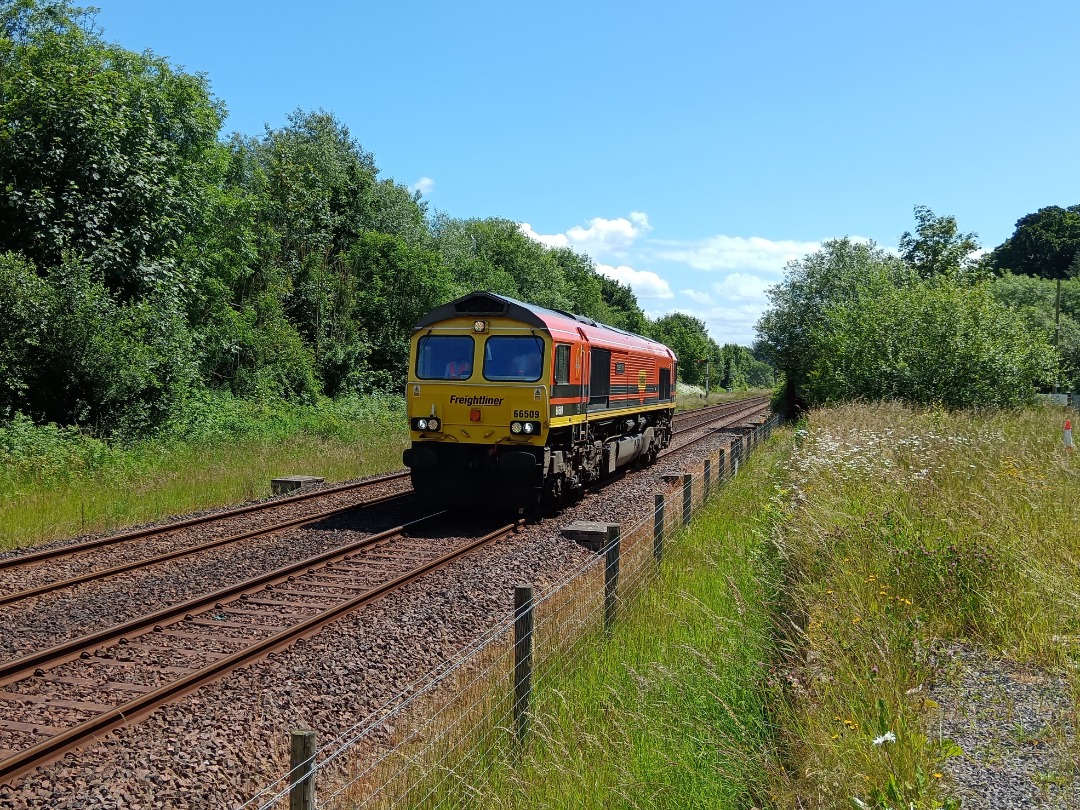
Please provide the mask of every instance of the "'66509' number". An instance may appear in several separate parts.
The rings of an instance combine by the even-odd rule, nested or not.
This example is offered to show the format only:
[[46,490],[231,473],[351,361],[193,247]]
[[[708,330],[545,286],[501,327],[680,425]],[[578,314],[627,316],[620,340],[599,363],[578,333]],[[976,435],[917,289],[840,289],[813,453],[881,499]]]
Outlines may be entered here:
[[528,419],[537,419],[541,416],[539,410],[513,410],[513,418]]

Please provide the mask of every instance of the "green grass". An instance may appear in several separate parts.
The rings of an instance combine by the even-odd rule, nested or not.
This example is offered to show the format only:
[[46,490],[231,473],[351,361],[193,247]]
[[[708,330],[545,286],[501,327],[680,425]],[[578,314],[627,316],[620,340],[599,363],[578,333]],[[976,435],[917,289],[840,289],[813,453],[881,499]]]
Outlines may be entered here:
[[270,495],[270,478],[291,474],[314,474],[333,482],[399,468],[407,437],[399,398],[327,401],[314,406],[295,406],[284,403],[260,404],[209,396],[189,404],[183,418],[173,422],[158,439],[121,447],[57,426],[35,426],[18,417],[0,431],[0,549],[25,546],[56,538],[135,525],[169,516]]
[[[788,490],[789,513],[779,537],[785,563],[787,612],[797,629],[788,634],[787,680],[802,686],[790,689],[781,713],[788,757],[795,765],[774,791],[784,806],[841,807],[856,798],[871,807],[949,807],[948,787],[942,780],[942,762],[957,749],[935,735],[936,706],[919,692],[932,673],[929,653],[939,639],[962,639],[997,654],[1048,666],[1066,663],[1073,654],[1062,640],[1080,632],[1080,504],[1075,496],[1080,480],[1080,462],[1062,448],[1062,412],[1052,409],[955,413],[885,405],[840,407],[813,413],[800,437]],[[872,743],[890,731],[896,741]]]

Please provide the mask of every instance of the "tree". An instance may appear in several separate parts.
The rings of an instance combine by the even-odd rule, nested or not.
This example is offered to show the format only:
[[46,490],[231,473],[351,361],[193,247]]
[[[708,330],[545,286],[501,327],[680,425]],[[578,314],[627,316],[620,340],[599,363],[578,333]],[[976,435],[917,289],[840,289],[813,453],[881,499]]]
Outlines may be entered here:
[[935,216],[928,206],[916,205],[914,211],[917,224],[915,236],[906,231],[899,239],[899,248],[902,259],[924,279],[937,275],[957,275],[974,267],[975,263],[969,256],[979,248],[976,233],[959,234],[955,216]]
[[830,309],[845,302],[862,298],[865,290],[885,290],[915,281],[916,273],[906,264],[872,244],[861,244],[845,238],[825,242],[819,251],[788,263],[784,281],[768,290],[770,306],[758,321],[757,329],[766,358],[785,377],[787,408],[792,414],[807,406],[807,386],[819,363],[826,360],[815,353],[815,348],[828,328],[828,313]]
[[204,218],[205,162],[216,147],[224,106],[210,95],[205,78],[183,73],[150,52],[137,54],[103,42],[87,12],[63,0],[3,0],[0,9],[0,251],[17,251],[33,262],[40,272],[60,266],[66,256],[80,258],[101,275],[107,287],[126,299],[138,294],[167,291],[183,282],[174,258],[178,243]]
[[1009,270],[1026,275],[1055,280],[1057,284],[1054,308],[1054,345],[1060,349],[1060,284],[1063,279],[1074,277],[1080,268],[1080,204],[1065,208],[1054,206],[1045,207],[1018,220],[1013,235],[992,252],[989,264],[1000,273]]
[[1010,270],[1016,273],[1050,279],[1063,279],[1071,277],[1075,270],[1070,270],[1080,253],[1080,204],[1064,208],[1057,206],[1049,206],[1020,218],[1016,223],[1014,233],[991,253],[989,260],[991,266],[999,272]]
[[1052,380],[1056,354],[1043,333],[1032,330],[1020,315],[994,299],[988,282],[947,273],[921,278],[915,269],[876,248],[836,239],[802,260],[789,263],[786,280],[769,291],[772,305],[757,325],[760,336],[787,379],[789,406],[817,405],[852,400],[896,399],[917,403],[939,403],[949,407],[1016,405],[1031,399],[1036,389]]
[[350,276],[356,285],[355,307],[336,321],[347,328],[354,325],[359,331],[338,342],[344,346],[358,346],[362,342],[366,349],[364,355],[355,355],[340,367],[329,381],[332,394],[347,388],[360,388],[360,375],[373,371],[391,387],[399,390],[404,384],[407,372],[409,338],[414,325],[424,313],[454,296],[454,281],[433,251],[409,245],[403,237],[369,231],[363,235],[345,257]]
[[[679,379],[687,384],[704,385],[706,370],[705,362],[715,363],[719,360],[720,352],[716,342],[708,335],[704,321],[684,313],[675,312],[664,316],[650,323],[648,332],[652,337],[666,345],[675,352],[678,362]],[[721,370],[719,366],[708,370],[713,373],[712,379],[716,380]]]
[[[1065,384],[1067,390],[1080,391],[1080,279],[1074,278],[1065,281],[1051,280],[1006,272],[1001,277],[994,280],[990,288],[995,297],[1011,310],[1022,316],[1032,331],[1047,338],[1057,333],[1057,347],[1062,359],[1061,382]],[[1060,302],[1060,313],[1055,324],[1055,306]],[[1060,284],[1060,296],[1056,289]]]
[[1029,401],[1036,390],[1052,381],[1057,358],[1044,332],[1031,330],[1020,314],[1004,306],[993,297],[988,282],[971,283],[939,276],[907,285],[880,290],[838,305],[827,313],[828,328],[822,332],[813,352],[820,360],[807,385],[808,399],[816,403],[856,400],[894,399],[923,404],[938,403],[948,408],[1019,405]]
[[604,311],[599,320],[610,325],[641,335],[647,335],[649,328],[648,322],[638,303],[635,295],[629,286],[598,273],[601,289],[601,295]]

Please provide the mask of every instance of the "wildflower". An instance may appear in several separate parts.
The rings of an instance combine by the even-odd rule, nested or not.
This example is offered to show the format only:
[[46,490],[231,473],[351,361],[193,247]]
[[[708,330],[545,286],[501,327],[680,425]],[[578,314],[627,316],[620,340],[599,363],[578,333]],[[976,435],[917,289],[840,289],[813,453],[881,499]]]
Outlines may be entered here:
[[861,616],[857,615],[853,617],[852,622],[853,624],[857,624],[861,622]]
[[892,731],[888,731],[881,736],[874,738],[872,744],[875,746],[879,746],[887,742],[896,742],[896,736]]
[[934,779],[939,779],[939,780],[943,778],[943,774],[940,772],[936,772],[932,774]]

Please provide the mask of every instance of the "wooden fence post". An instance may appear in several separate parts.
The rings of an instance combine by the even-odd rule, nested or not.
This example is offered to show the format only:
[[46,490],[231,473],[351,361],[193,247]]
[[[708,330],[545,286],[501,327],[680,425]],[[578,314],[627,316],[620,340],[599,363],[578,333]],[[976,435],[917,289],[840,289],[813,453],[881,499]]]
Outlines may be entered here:
[[290,773],[289,777],[291,781],[289,810],[315,810],[315,785],[314,762],[316,750],[316,733],[308,728],[291,731],[290,762]]
[[662,562],[663,552],[663,543],[665,527],[665,497],[663,493],[656,493],[654,499],[653,552],[656,563]]
[[683,524],[688,525],[692,516],[692,474],[683,474]]
[[704,460],[703,487],[703,502],[708,499],[710,493],[711,477],[711,459],[707,457]]
[[530,585],[516,585],[514,595],[515,615],[514,630],[514,723],[519,748],[525,744],[529,729],[531,694],[534,613],[534,588]]
[[610,634],[613,630],[618,610],[618,585],[620,562],[621,528],[618,524],[610,524],[609,529],[609,541],[606,552],[605,563],[604,618],[604,630]]

